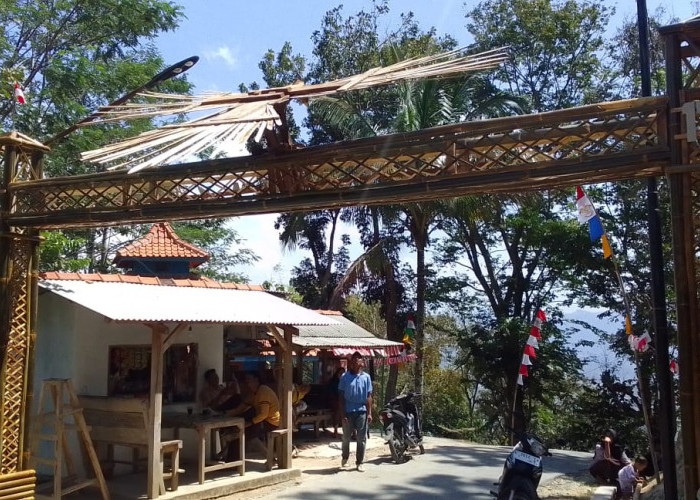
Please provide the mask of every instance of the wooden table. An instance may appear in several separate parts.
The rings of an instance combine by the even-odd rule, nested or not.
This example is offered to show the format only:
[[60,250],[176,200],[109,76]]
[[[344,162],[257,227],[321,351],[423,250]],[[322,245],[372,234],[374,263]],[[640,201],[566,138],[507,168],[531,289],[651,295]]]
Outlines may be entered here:
[[299,427],[304,424],[313,424],[315,438],[319,438],[319,431],[322,424],[324,429],[325,428],[332,424],[333,414],[332,410],[328,409],[307,410],[297,417],[296,423]]
[[[175,439],[179,439],[179,432],[181,428],[190,428],[196,430],[198,437],[198,480],[201,485],[204,481],[205,473],[230,468],[238,467],[241,475],[245,475],[245,422],[243,418],[223,415],[192,415],[181,413],[163,413],[160,424],[164,428],[174,428]],[[214,447],[215,443],[213,438],[215,430],[229,427],[237,427],[239,434],[239,460],[227,462],[220,462],[210,465],[206,465],[206,441],[210,439],[210,446]]]

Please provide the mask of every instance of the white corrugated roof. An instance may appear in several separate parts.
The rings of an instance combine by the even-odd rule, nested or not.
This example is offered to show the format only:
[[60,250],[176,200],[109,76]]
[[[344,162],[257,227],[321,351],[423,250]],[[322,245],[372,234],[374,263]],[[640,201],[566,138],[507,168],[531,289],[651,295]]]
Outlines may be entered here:
[[171,286],[159,286],[129,283],[95,282],[76,280],[40,280],[40,286],[112,320],[120,322],[192,322],[234,324],[313,325],[332,325],[337,323],[334,319],[317,313],[262,291]]
[[337,323],[333,325],[315,326],[299,326],[299,336],[294,338],[294,344],[303,348],[323,348],[366,349],[375,349],[395,351],[403,347],[403,343],[380,338],[338,313],[328,314],[332,311],[318,311],[325,317],[332,317]]
[[332,326],[299,326],[299,337],[335,337],[339,339],[352,338],[365,338],[376,339],[377,337],[370,332],[338,313],[332,314],[328,314],[329,311],[318,311],[325,317],[329,317],[336,321]]

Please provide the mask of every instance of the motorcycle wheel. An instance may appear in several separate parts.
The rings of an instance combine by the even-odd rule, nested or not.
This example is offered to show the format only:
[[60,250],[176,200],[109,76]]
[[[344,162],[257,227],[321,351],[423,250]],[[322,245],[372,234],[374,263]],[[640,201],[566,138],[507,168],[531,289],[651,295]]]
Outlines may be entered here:
[[395,464],[399,464],[403,463],[404,459],[404,449],[398,440],[393,438],[388,442],[392,458]]

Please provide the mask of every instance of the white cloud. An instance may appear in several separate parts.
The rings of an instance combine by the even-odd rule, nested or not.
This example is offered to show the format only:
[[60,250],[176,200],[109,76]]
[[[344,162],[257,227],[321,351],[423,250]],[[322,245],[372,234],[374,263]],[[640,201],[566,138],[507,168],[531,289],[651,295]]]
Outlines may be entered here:
[[236,52],[227,46],[220,46],[213,50],[208,50],[204,52],[204,58],[208,61],[223,61],[227,65],[231,67],[236,67],[238,63],[238,59],[234,52]]

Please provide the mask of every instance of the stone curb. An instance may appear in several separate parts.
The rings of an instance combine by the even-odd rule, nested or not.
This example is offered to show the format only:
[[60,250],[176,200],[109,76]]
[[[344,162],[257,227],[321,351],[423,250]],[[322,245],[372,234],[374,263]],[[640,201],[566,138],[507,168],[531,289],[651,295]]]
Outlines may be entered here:
[[598,486],[594,492],[590,500],[612,500],[615,498],[616,490],[615,486]]

